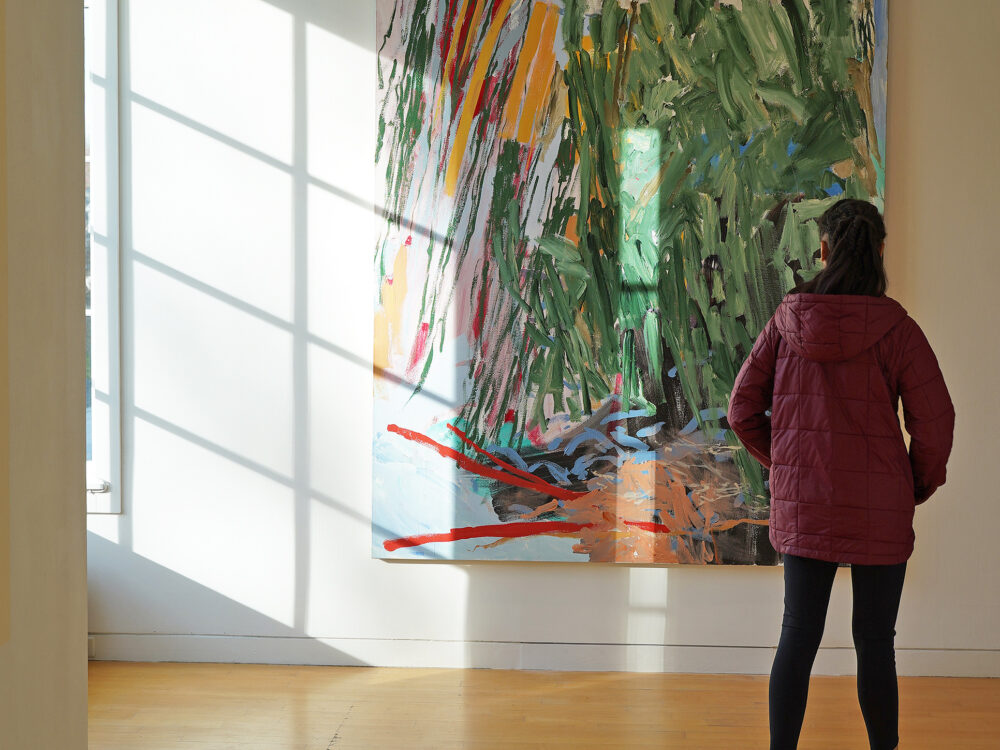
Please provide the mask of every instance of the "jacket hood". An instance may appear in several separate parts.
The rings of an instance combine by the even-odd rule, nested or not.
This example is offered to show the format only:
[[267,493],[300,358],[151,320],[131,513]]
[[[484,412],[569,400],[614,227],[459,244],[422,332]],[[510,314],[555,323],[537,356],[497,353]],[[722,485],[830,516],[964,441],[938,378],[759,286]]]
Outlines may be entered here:
[[807,359],[824,362],[850,359],[873,345],[908,315],[906,310],[892,298],[854,295],[798,293],[786,295],[775,313],[775,325],[782,337],[796,353]]

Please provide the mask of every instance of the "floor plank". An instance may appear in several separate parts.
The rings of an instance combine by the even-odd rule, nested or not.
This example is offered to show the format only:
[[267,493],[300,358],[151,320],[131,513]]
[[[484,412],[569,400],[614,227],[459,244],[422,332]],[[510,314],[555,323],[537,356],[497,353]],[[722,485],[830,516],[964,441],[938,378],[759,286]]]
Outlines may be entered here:
[[[492,750],[621,748],[748,749],[768,747],[767,676],[334,667],[204,664],[90,662],[90,750],[346,750],[382,748]],[[1000,747],[1000,679],[900,678],[900,750],[951,748],[994,750]],[[800,746],[801,750],[866,750],[868,746],[853,677],[813,676]]]

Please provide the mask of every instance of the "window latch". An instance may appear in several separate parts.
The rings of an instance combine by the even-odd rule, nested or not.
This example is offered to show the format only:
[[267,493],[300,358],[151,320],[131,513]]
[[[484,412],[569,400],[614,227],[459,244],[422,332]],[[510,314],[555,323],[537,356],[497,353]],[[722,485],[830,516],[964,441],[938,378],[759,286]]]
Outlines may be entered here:
[[96,487],[87,487],[87,492],[93,494],[103,494],[110,493],[111,489],[111,486],[109,482],[103,479]]

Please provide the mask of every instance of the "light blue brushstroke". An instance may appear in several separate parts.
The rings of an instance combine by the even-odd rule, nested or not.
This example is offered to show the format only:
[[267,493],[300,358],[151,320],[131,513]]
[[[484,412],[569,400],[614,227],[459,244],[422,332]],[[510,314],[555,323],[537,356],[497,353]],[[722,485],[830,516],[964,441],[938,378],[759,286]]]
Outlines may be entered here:
[[498,454],[508,459],[509,462],[513,464],[518,468],[522,470],[527,470],[527,464],[523,458],[512,448],[508,446],[491,445],[486,449],[491,453]]
[[570,470],[573,475],[582,480],[588,478],[588,471],[590,464],[604,457],[599,455],[595,455],[593,456],[580,456],[575,462],[571,470]]
[[543,467],[547,468],[555,480],[559,483],[567,483],[570,481],[569,472],[566,468],[549,461],[539,461],[531,465],[527,470],[534,474],[537,468]]
[[563,452],[567,455],[573,453],[578,446],[583,442],[587,440],[593,440],[599,444],[602,448],[610,448],[614,447],[608,438],[603,434],[592,428],[586,428],[569,442]]
[[[699,411],[700,420],[713,420],[720,419],[726,416],[725,409],[714,407],[710,407]],[[691,433],[698,429],[699,419],[695,417],[678,433],[681,435],[686,435]],[[724,435],[724,431],[718,434]]]
[[655,451],[641,451],[643,452],[638,452],[627,458],[634,464],[640,464],[648,462],[655,462],[657,459],[657,455]]
[[613,433],[614,439],[620,444],[627,447],[633,448],[639,451],[648,451],[649,447],[646,443],[632,436],[628,435],[623,426],[618,425]]
[[665,423],[661,421],[649,426],[639,429],[636,433],[637,437],[644,438],[653,436],[662,428]]
[[605,424],[611,421],[614,421],[631,418],[636,418],[650,416],[646,410],[642,409],[632,410],[633,411],[623,412],[621,411],[610,414],[601,420],[601,424]]

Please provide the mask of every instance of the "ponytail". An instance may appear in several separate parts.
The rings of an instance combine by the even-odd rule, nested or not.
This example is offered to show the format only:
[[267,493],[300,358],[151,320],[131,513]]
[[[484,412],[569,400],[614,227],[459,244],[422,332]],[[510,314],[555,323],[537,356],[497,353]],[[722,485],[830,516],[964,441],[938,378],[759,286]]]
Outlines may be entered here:
[[842,199],[829,208],[818,220],[820,236],[827,239],[829,250],[826,266],[810,281],[800,285],[794,291],[803,293],[884,296],[887,286],[887,280],[880,248],[886,235],[883,219],[875,206],[863,200],[851,199]]

